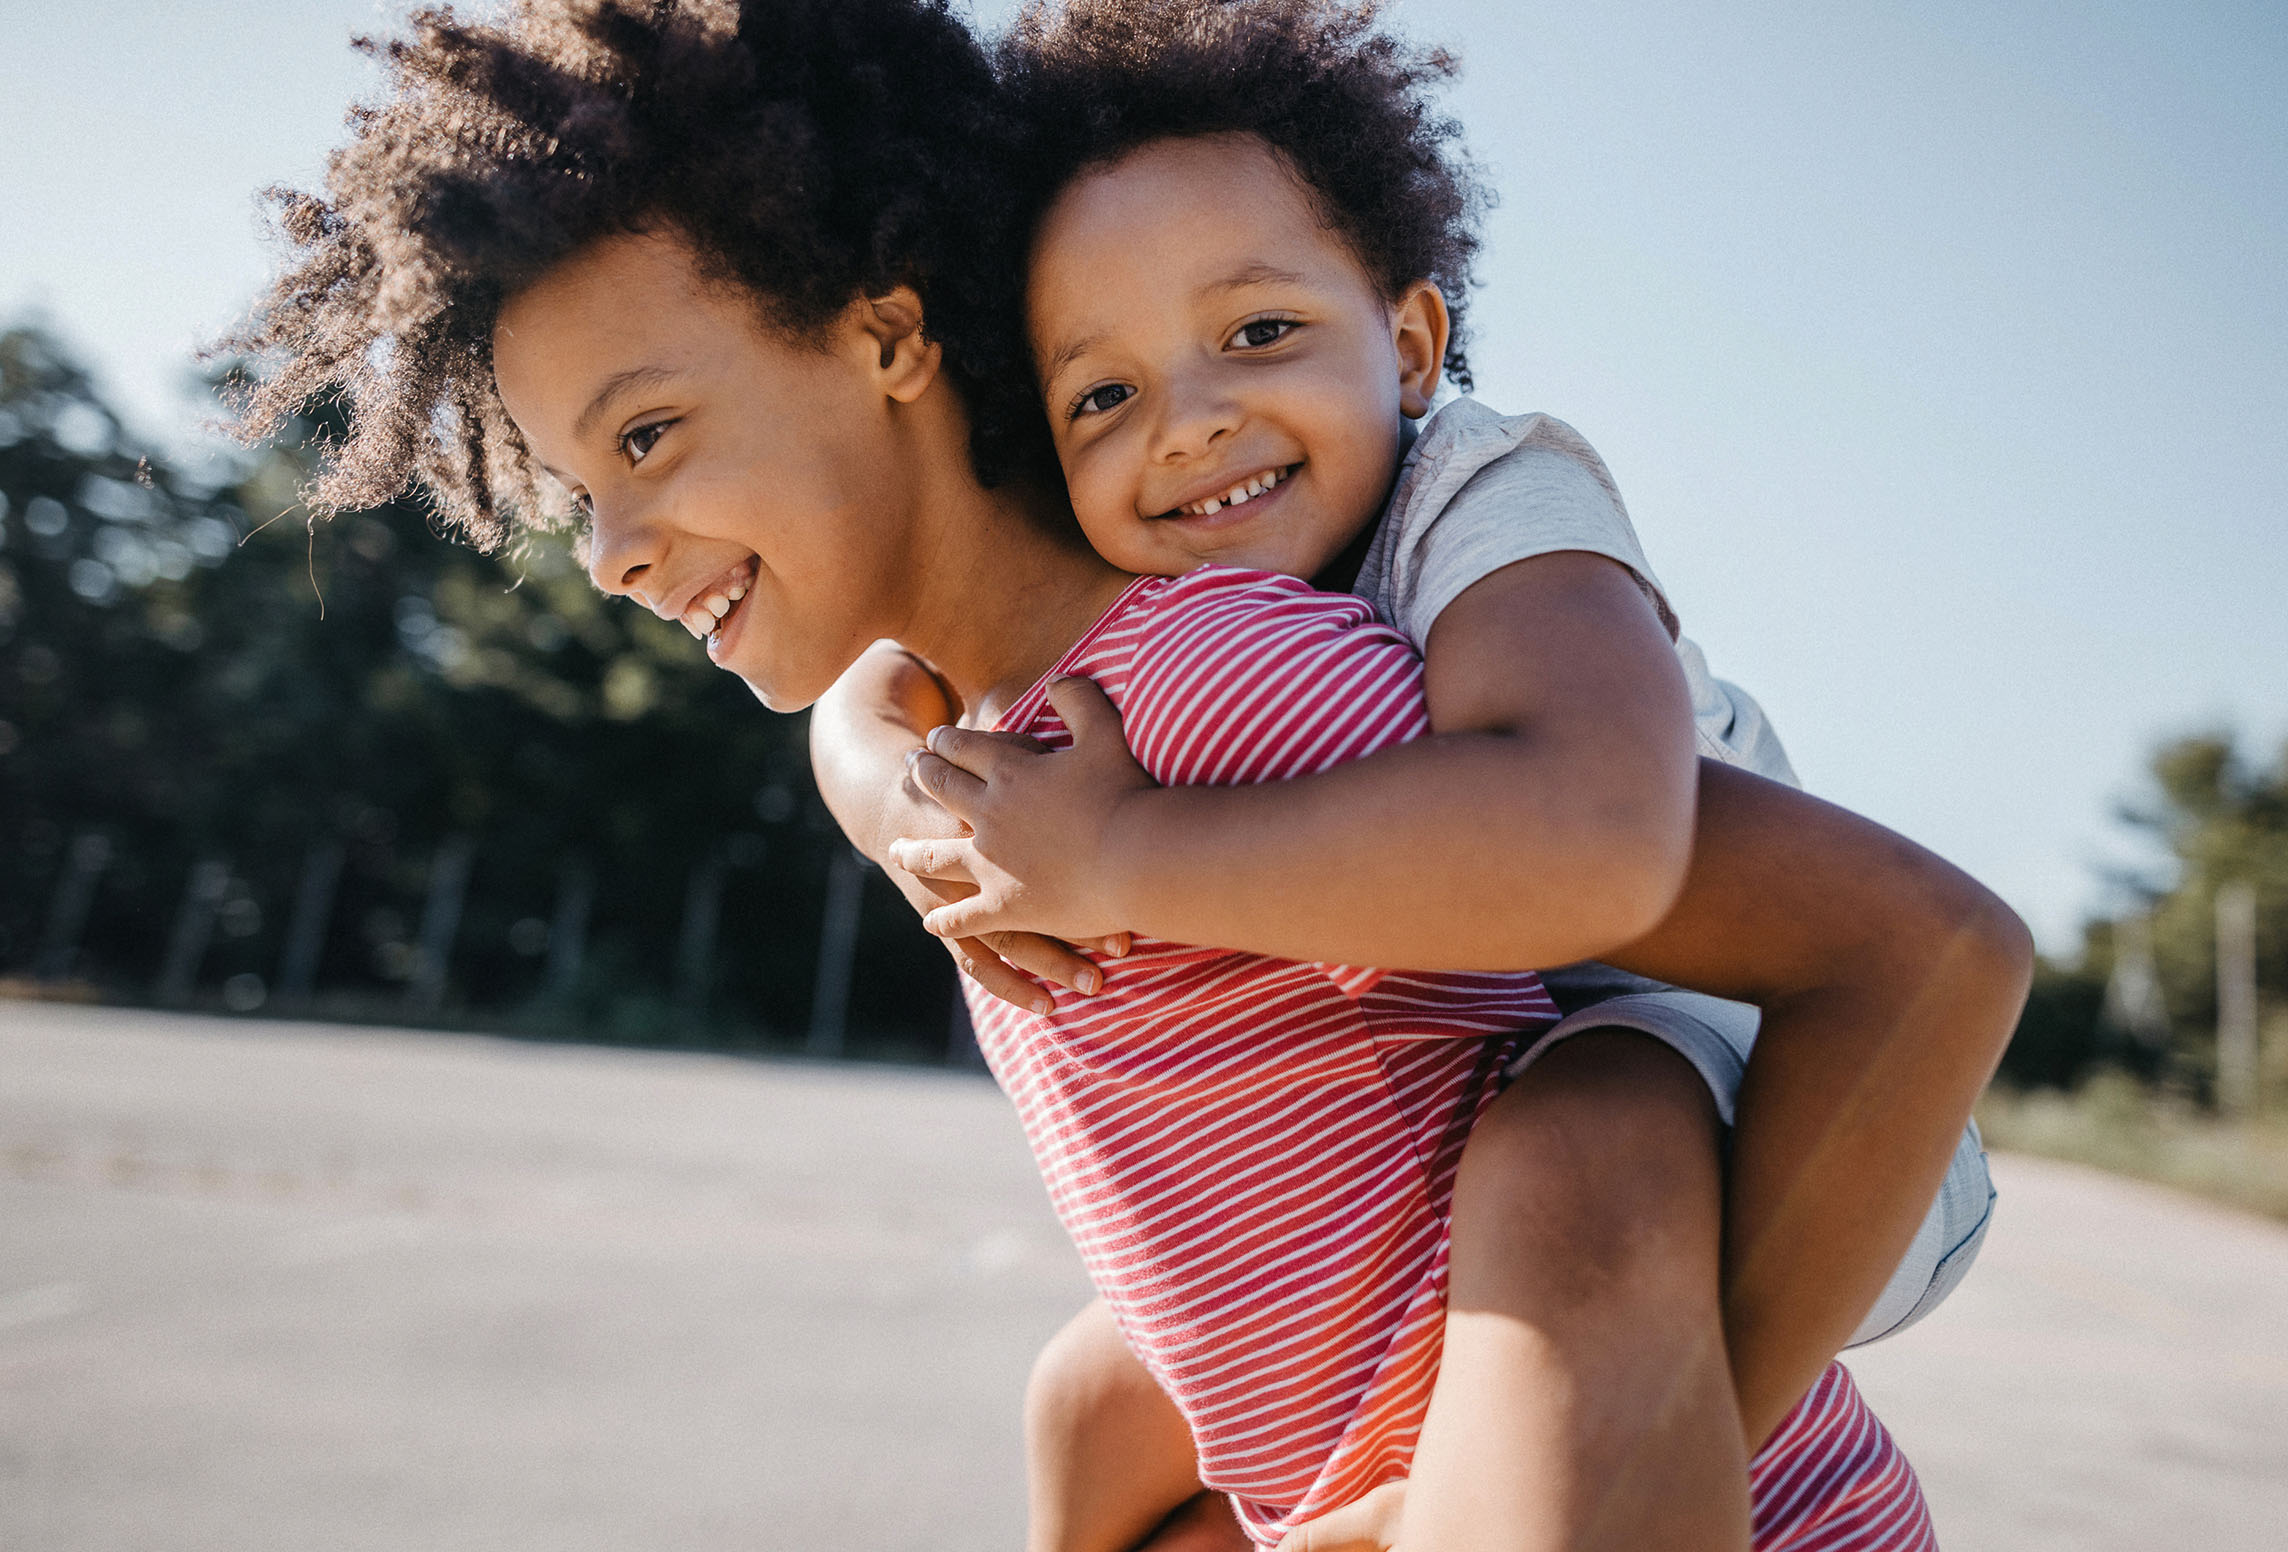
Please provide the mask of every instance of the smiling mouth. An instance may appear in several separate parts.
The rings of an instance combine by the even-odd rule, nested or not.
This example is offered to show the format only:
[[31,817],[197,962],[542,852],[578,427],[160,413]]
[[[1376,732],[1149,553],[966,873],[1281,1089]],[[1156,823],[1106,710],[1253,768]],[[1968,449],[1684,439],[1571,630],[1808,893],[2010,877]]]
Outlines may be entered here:
[[754,586],[759,566],[758,559],[750,556],[714,579],[686,608],[679,620],[694,637],[707,642],[711,653],[718,644],[727,623]]
[[1161,514],[1165,519],[1211,516],[1228,507],[1236,507],[1268,492],[1290,477],[1301,464],[1292,464],[1263,470],[1215,494]]

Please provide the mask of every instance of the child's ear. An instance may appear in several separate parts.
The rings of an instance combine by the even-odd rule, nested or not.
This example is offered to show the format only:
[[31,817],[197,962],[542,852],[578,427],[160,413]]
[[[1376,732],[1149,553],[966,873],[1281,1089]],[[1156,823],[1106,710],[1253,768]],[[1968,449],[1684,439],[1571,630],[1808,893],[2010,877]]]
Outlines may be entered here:
[[1422,280],[1411,285],[1392,307],[1393,340],[1398,364],[1401,412],[1410,419],[1419,419],[1428,413],[1440,383],[1450,331],[1450,319],[1442,293],[1433,282]]
[[934,380],[942,362],[942,346],[924,338],[922,300],[912,288],[901,286],[881,297],[863,299],[852,307],[857,325],[871,343],[882,388],[888,397],[902,403],[914,403]]

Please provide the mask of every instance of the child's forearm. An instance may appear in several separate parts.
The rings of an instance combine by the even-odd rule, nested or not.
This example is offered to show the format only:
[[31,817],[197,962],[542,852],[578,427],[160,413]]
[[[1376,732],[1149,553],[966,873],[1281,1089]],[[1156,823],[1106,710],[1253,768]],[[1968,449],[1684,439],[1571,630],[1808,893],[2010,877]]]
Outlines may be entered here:
[[953,717],[942,686],[915,658],[886,641],[869,649],[814,705],[810,714],[810,744],[815,782],[829,810],[853,844],[878,863],[884,860],[890,842],[901,836],[958,833],[941,808],[903,779],[906,756],[930,729]]
[[[1426,969],[1526,969],[1592,957],[1649,931],[1675,896],[1688,860],[1696,779],[1692,709],[1678,660],[1659,618],[1628,572],[1601,556],[1560,553],[1515,564],[1478,581],[1445,608],[1432,628],[1422,678],[1433,736],[1298,779],[1250,785],[1159,789],[1129,754],[1116,712],[1095,688],[1062,681],[1047,691],[1075,738],[1062,755],[1014,758],[979,734],[950,730],[935,737],[917,779],[975,828],[975,842],[905,847],[898,856],[918,874],[976,882],[981,895],[933,918],[936,932],[1017,928],[1068,934],[1131,928],[1157,937],[1307,960]],[[1310,769],[1309,749],[1281,750],[1284,768]]]
[[1686,848],[1675,810],[1689,823],[1690,801],[1674,806],[1627,790],[1597,789],[1563,779],[1581,764],[1581,754],[1527,734],[1454,734],[1401,745],[1315,776],[1259,786],[1161,789],[1134,796],[1109,830],[1102,862],[1113,910],[1137,931],[1175,941],[1205,943],[1291,958],[1438,969],[1526,969],[1595,957],[1639,936],[1660,919],[1681,879]]
[[1765,1017],[1740,1097],[1726,1192],[1725,1326],[1748,1439],[1759,1444],[1848,1339],[1899,1262],[1934,1197],[1970,1111],[2013,1029],[2030,974],[2031,946],[2022,923],[1993,895],[1932,854],[1851,814],[1745,774],[1704,762],[1697,853],[1678,907],[1649,938],[1612,956],[1614,963],[1660,979],[1760,1003]]
[[1302,780],[1243,789],[1195,789],[1141,795],[1119,831],[1111,863],[1140,930],[1176,939],[1308,959],[1420,969],[1526,970],[1596,957],[1651,930],[1672,904],[1689,860],[1697,779],[1691,705],[1670,639],[1626,570],[1599,556],[1561,553],[1518,563],[1481,579],[1446,607],[1429,634],[1424,683],[1435,736]]

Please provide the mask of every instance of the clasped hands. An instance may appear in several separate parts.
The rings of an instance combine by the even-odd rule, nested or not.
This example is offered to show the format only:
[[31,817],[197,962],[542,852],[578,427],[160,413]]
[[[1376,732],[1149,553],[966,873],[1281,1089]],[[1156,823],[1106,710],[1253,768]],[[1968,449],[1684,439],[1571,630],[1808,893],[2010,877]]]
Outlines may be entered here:
[[967,835],[946,839],[900,838],[888,848],[889,863],[925,882],[944,902],[924,914],[925,928],[954,947],[956,960],[989,992],[1030,1012],[1047,1013],[1051,1006],[1031,976],[1089,995],[1101,989],[1102,973],[1080,950],[1121,958],[1132,941],[1118,904],[1120,830],[1138,798],[1159,789],[1127,748],[1118,711],[1094,682],[1062,677],[1049,685],[1048,699],[1074,737],[1071,749],[1052,751],[1030,737],[941,726],[907,760],[907,779],[967,828]]

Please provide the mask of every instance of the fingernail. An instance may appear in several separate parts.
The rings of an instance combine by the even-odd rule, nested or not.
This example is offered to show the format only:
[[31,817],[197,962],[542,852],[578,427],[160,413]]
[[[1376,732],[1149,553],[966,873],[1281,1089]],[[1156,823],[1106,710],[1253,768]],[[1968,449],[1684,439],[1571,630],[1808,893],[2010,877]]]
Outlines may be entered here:
[[914,768],[925,751],[921,747],[908,751],[904,757],[904,763],[909,772]]
[[936,752],[938,744],[945,731],[945,727],[932,728],[925,737],[925,744],[932,753]]
[[1103,981],[1101,973],[1093,969],[1082,972],[1079,978],[1079,990],[1086,994],[1092,995],[1100,991]]
[[1045,998],[1037,998],[1031,1004],[1032,1011],[1036,1014],[1042,1016],[1049,1016],[1053,1011],[1053,1003]]

